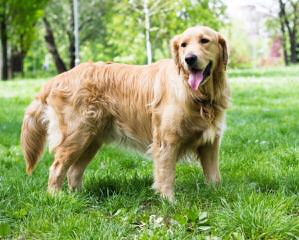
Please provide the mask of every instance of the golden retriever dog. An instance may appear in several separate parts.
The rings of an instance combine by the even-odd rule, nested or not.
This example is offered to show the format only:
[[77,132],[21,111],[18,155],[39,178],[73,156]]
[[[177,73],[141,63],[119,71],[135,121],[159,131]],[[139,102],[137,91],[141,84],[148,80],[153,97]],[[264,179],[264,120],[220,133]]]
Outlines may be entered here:
[[171,42],[172,59],[161,60],[149,65],[131,65],[115,63],[84,63],[70,70],[55,77],[46,84],[36,98],[27,109],[24,117],[21,136],[21,143],[26,161],[27,173],[31,173],[43,150],[47,138],[50,151],[54,151],[55,157],[49,172],[48,191],[52,193],[60,190],[66,175],[70,189],[81,188],[83,172],[101,146],[112,141],[117,141],[151,154],[154,166],[154,189],[169,200],[173,200],[176,162],[185,154],[195,153],[202,166],[207,183],[220,183],[220,177],[218,159],[219,146],[225,123],[225,112],[229,103],[229,89],[226,77],[226,67],[228,59],[226,40],[219,33],[207,27],[197,26],[188,29],[180,35],[174,37]]

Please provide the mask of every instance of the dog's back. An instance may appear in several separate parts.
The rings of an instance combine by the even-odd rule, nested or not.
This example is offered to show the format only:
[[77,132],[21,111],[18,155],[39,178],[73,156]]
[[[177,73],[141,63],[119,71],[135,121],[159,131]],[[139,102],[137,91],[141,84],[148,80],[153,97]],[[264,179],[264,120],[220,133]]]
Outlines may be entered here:
[[23,150],[27,165],[27,172],[31,173],[38,159],[42,152],[46,137],[48,138],[49,147],[50,151],[54,150],[76,131],[85,131],[85,135],[95,136],[100,144],[105,142],[116,141],[132,146],[140,150],[146,150],[152,141],[152,111],[161,101],[162,97],[161,91],[167,88],[167,80],[165,76],[167,69],[170,60],[163,60],[154,64],[142,66],[112,63],[84,63],[67,72],[61,74],[55,77],[46,83],[34,101],[27,110],[24,118],[21,137]]

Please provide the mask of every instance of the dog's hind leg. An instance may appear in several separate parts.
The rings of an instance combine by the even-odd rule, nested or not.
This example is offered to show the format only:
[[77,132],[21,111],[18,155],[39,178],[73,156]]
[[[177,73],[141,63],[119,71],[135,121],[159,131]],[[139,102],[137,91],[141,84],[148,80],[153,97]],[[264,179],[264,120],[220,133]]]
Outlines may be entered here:
[[90,144],[82,154],[77,161],[72,164],[69,169],[67,173],[68,185],[70,190],[77,190],[81,189],[82,184],[82,180],[84,172],[87,166],[91,161],[96,154],[101,145],[98,141],[94,140]]
[[213,143],[206,143],[205,145],[198,147],[197,151],[197,155],[200,160],[202,166],[206,181],[207,184],[216,184],[220,183],[221,179],[218,160],[219,150],[220,138],[216,137]]
[[94,136],[86,129],[84,129],[84,126],[79,126],[78,129],[71,134],[66,137],[60,145],[56,147],[55,152],[55,158],[53,163],[50,169],[48,185],[48,192],[53,193],[59,191],[61,188],[67,171],[72,164],[78,160],[78,159],[84,152],[91,142]]

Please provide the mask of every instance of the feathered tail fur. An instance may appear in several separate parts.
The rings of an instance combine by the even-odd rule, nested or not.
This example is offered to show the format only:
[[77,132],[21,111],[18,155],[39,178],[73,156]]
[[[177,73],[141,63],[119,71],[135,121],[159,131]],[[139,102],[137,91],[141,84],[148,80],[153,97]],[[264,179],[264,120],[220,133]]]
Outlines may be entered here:
[[23,151],[25,159],[26,165],[26,170],[28,174],[31,174],[39,158],[43,151],[46,139],[46,123],[43,119],[44,105],[40,100],[34,100],[29,106],[26,111],[25,114],[22,126],[21,135],[21,144]]

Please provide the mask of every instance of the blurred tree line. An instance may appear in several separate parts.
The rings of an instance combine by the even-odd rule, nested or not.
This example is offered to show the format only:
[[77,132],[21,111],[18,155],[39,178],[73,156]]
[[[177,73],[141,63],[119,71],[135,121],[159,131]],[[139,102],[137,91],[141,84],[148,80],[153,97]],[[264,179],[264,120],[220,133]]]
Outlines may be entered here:
[[[81,61],[113,61],[142,64],[169,56],[169,41],[173,35],[181,32],[189,26],[200,24],[208,25],[218,30],[224,24],[225,4],[220,0],[197,0],[193,1],[185,0],[91,0],[89,1],[81,1],[79,6],[80,16],[79,22],[80,38],[80,51]],[[75,58],[74,53],[74,43],[73,0],[56,1],[52,0],[0,0],[0,27],[2,54],[2,79],[6,79],[20,74],[33,72],[37,75],[41,73],[43,68],[48,68],[52,71],[62,72],[73,67]],[[54,64],[46,58],[50,54]]]
[[268,29],[273,35],[277,35],[281,36],[282,42],[284,62],[286,65],[299,63],[299,33],[298,35],[299,29],[299,0],[276,0],[278,7],[278,13],[274,12],[269,9],[270,18],[268,19],[267,24]]
[[298,34],[299,28],[299,0],[279,0],[279,21],[281,33],[283,40],[283,45],[284,59],[286,66],[290,63],[294,64],[299,62],[299,38]]
[[33,42],[38,37],[37,24],[42,15],[47,2],[46,0],[33,0],[29,1],[23,0],[0,0],[0,27],[2,66],[2,79],[6,79],[15,72],[23,72],[23,62]]
[[[112,61],[141,64],[149,63],[161,58],[169,57],[169,41],[171,37],[183,31],[188,27],[200,24],[209,26],[217,30],[230,24],[225,12],[226,7],[222,0],[90,0],[88,1],[80,1],[79,7],[80,17],[79,21],[80,41],[80,56],[82,62],[90,60],[97,61]],[[73,67],[75,63],[74,23],[73,0],[0,0],[0,22],[2,79],[7,79],[12,77],[26,74],[26,76],[40,76],[64,71]],[[274,25],[281,24],[280,28],[283,33],[287,59],[293,62],[298,61],[298,53],[292,53],[298,45],[298,3],[293,0],[276,0],[280,5],[281,9]],[[294,1],[295,5],[289,3]]]

